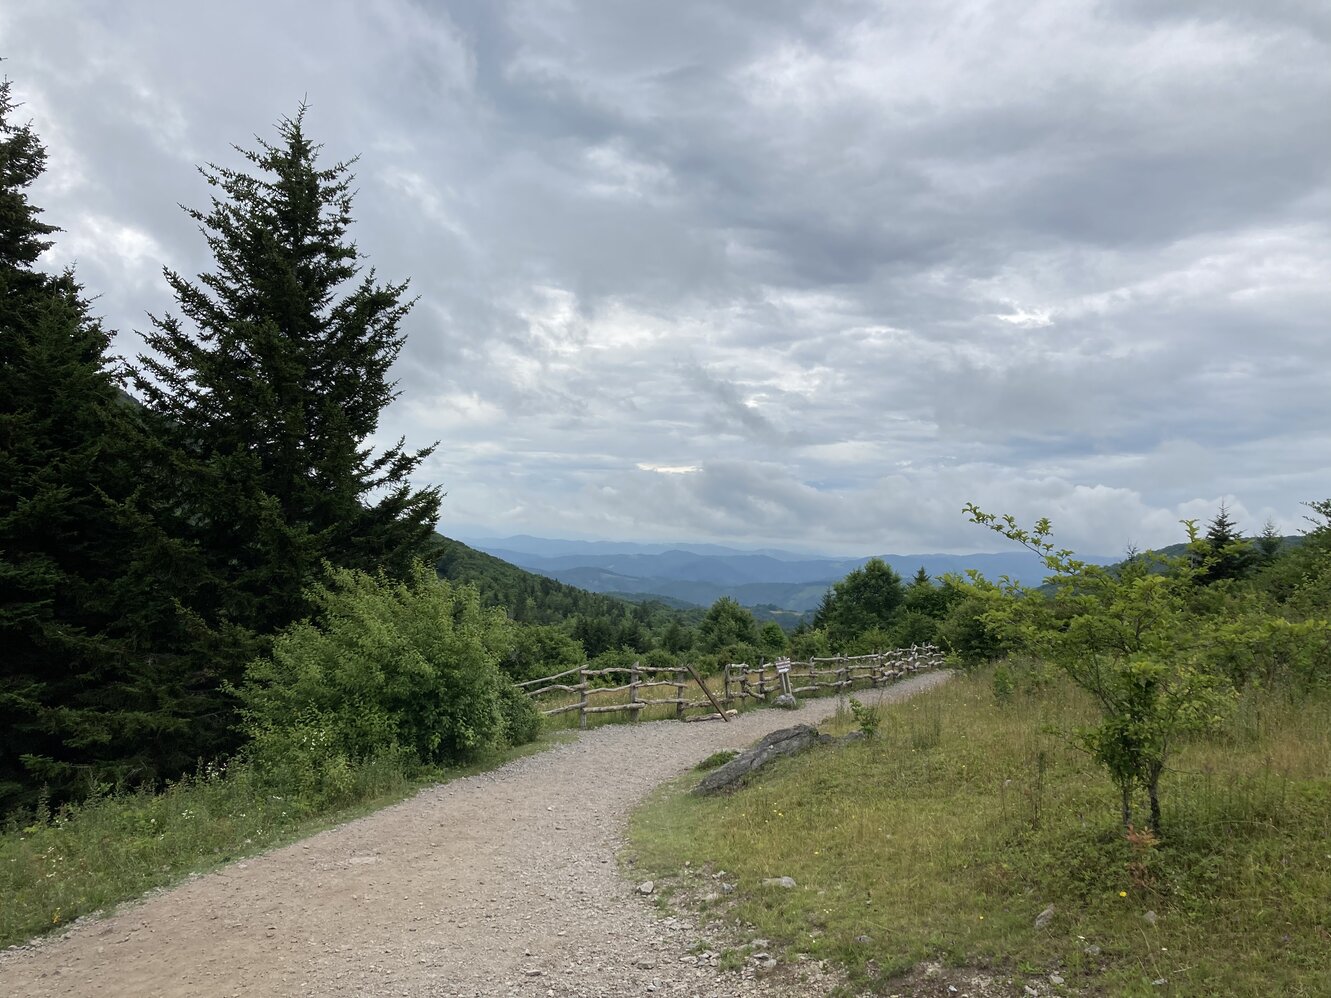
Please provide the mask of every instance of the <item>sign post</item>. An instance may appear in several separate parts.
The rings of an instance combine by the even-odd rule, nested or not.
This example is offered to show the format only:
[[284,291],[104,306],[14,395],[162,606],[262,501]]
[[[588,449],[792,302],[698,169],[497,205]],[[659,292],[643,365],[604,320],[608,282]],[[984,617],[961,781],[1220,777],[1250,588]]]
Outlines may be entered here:
[[789,658],[777,660],[774,664],[782,686],[783,695],[793,696],[789,675],[791,666],[791,662]]

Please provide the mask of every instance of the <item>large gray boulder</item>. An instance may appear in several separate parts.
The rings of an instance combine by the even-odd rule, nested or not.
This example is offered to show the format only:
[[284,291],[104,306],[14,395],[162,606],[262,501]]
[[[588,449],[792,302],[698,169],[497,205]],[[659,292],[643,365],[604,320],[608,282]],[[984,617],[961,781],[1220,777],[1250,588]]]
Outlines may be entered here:
[[802,724],[772,732],[735,758],[705,776],[693,792],[700,795],[717,794],[735,789],[744,783],[750,775],[775,759],[799,753],[825,740],[813,726]]

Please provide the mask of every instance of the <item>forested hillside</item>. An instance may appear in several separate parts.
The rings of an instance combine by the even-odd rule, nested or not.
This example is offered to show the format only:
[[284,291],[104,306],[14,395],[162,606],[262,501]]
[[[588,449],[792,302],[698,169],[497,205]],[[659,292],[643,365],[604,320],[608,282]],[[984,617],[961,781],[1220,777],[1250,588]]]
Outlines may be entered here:
[[505,607],[514,622],[536,624],[556,624],[577,616],[618,620],[633,612],[635,606],[644,606],[653,612],[673,609],[664,603],[657,604],[648,597],[632,604],[614,597],[587,591],[529,571],[453,539],[438,535],[440,553],[436,564],[440,577],[456,582],[476,586],[485,602]]

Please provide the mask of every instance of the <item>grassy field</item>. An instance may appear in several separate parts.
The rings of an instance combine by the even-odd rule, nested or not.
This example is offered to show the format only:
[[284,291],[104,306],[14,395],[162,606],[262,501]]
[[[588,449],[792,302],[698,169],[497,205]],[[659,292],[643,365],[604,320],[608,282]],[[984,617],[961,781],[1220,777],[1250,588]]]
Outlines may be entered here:
[[[824,748],[777,765],[754,785],[727,799],[699,799],[682,793],[697,774],[657,795],[633,820],[631,858],[641,872],[721,923],[738,921],[794,958],[831,959],[846,967],[853,987],[891,993],[903,974],[929,960],[1040,984],[1041,994],[1067,990],[1116,995],[1331,995],[1331,701],[1292,704],[1273,696],[1250,695],[1225,731],[1182,746],[1162,787],[1165,838],[1123,834],[1109,780],[1067,738],[1064,730],[1092,709],[1076,690],[1029,670],[1019,671],[1017,693],[996,697],[990,671],[963,677],[910,701],[882,707],[878,737],[841,748]],[[762,885],[764,878],[794,877],[796,889]],[[1053,913],[1036,928],[1037,916],[1052,905]],[[840,728],[855,726],[843,713]]]
[[110,907],[202,871],[297,840],[408,797],[421,788],[498,766],[507,760],[542,750],[561,736],[549,734],[538,742],[486,755],[463,767],[407,773],[393,761],[370,762],[355,769],[352,784],[336,807],[311,806],[293,794],[279,794],[261,784],[245,765],[228,771],[212,768],[156,794],[147,791],[110,796],[67,808],[24,827],[11,824],[0,835],[0,948],[61,928],[79,916]]

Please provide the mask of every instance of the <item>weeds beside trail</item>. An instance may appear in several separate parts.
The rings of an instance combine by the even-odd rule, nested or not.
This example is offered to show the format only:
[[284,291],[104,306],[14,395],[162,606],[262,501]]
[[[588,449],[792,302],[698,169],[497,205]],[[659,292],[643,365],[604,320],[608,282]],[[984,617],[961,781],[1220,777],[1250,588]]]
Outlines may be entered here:
[[[737,888],[702,904],[716,919],[739,919],[794,957],[830,958],[847,967],[855,986],[882,986],[924,960],[991,969],[997,975],[1059,976],[1070,986],[1123,994],[1331,995],[1325,955],[1331,951],[1331,702],[1324,698],[1295,704],[1274,695],[1248,694],[1226,730],[1182,744],[1169,773],[1163,842],[1146,832],[1123,837],[1116,796],[1095,763],[1054,729],[1095,720],[1094,708],[1070,683],[1021,664],[995,684],[992,669],[964,677],[910,701],[883,707],[878,737],[782,762],[754,786],[723,799],[697,799],[673,787],[636,815],[631,831],[635,860],[660,883],[698,897],[715,894],[718,874]],[[794,877],[796,890],[762,885],[764,878]],[[1035,917],[1052,904],[1055,912],[1039,930]],[[846,712],[838,718],[843,731],[857,725]]]

